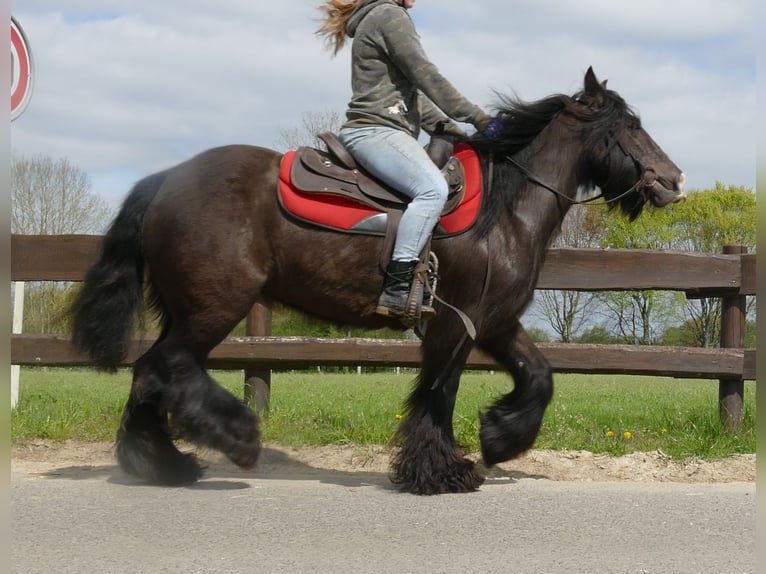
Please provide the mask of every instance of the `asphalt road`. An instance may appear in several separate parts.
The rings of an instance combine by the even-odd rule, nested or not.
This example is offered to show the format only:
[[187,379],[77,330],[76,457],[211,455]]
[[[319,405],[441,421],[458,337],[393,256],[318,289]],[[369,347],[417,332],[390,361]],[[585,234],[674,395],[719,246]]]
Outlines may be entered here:
[[418,497],[395,492],[384,474],[358,472],[270,473],[261,477],[216,471],[194,487],[160,488],[137,484],[113,468],[97,468],[90,472],[70,472],[64,468],[40,474],[12,470],[12,573],[133,573],[416,573],[630,573],[673,574],[680,573],[755,574],[755,484],[699,484],[607,482],[558,482],[537,478],[490,478],[477,494]]

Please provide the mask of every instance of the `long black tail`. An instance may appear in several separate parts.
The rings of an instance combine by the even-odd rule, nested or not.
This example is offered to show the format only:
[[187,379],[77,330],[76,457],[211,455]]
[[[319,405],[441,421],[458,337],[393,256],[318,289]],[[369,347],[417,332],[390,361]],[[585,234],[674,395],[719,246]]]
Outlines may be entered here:
[[73,316],[73,331],[72,340],[77,348],[87,353],[98,369],[115,371],[127,354],[136,312],[143,300],[144,261],[141,236],[144,215],[166,177],[167,172],[160,172],[144,178],[133,187],[104,238],[100,258],[87,272],[83,286],[71,308]]

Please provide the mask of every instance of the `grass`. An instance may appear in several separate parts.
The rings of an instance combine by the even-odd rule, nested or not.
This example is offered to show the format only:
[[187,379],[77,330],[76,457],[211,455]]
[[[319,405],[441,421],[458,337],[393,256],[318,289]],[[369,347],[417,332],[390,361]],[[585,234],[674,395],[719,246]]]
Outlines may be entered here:
[[[755,382],[746,382],[743,426],[740,432],[727,432],[718,420],[718,382],[635,376],[600,376],[556,374],[554,398],[547,411],[535,448],[581,450],[619,455],[631,452],[660,450],[673,458],[720,458],[736,453],[755,453]],[[273,373],[271,409],[263,424],[264,440],[288,446],[303,446],[333,444],[385,444],[391,439],[403,414],[401,407],[415,375],[412,370],[400,375],[389,372],[360,374],[294,373]],[[130,373],[126,370],[110,376],[85,369],[27,368],[22,369],[20,403],[11,416],[12,439],[17,442],[35,439],[98,441],[113,440],[130,386]],[[469,372],[463,376],[454,419],[456,435],[470,450],[478,450],[478,412],[490,405],[493,399],[512,390],[512,380],[499,373]],[[213,372],[214,378],[239,397],[242,393],[243,381],[241,372]]]

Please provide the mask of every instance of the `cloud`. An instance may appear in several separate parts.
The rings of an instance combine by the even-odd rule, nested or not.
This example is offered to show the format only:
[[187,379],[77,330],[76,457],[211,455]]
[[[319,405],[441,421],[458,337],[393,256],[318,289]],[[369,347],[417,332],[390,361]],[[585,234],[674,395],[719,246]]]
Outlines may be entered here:
[[[317,0],[270,3],[246,1],[110,0],[26,0],[12,11],[29,39],[36,65],[35,88],[28,110],[11,125],[14,152],[65,157],[90,174],[96,190],[113,202],[124,195],[135,177],[177,163],[206,148],[229,143],[249,143],[274,148],[282,133],[301,125],[302,114],[325,110],[343,111],[350,95],[348,49],[332,59],[316,36]],[[471,4],[455,0],[418,3],[412,12],[429,56],[459,89],[480,105],[491,107],[494,89],[534,99],[556,92],[572,93],[580,88],[584,71],[589,65],[637,108],[651,134],[687,173],[690,187],[709,188],[716,182],[754,187],[755,137],[755,60],[752,27],[755,2],[733,1],[650,0],[631,6],[599,0],[568,3],[551,0],[494,0]]]

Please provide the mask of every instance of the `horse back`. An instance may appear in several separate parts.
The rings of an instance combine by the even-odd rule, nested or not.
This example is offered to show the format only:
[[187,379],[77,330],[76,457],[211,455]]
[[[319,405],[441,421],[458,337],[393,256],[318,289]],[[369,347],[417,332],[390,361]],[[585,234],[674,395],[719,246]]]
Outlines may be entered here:
[[246,145],[229,145],[209,149],[168,170],[164,181],[147,213],[147,226],[171,225],[176,232],[199,227],[202,222],[212,234],[227,221],[232,225],[239,220],[243,221],[255,211],[257,202],[268,201],[278,176],[279,164],[282,154],[270,149]]

